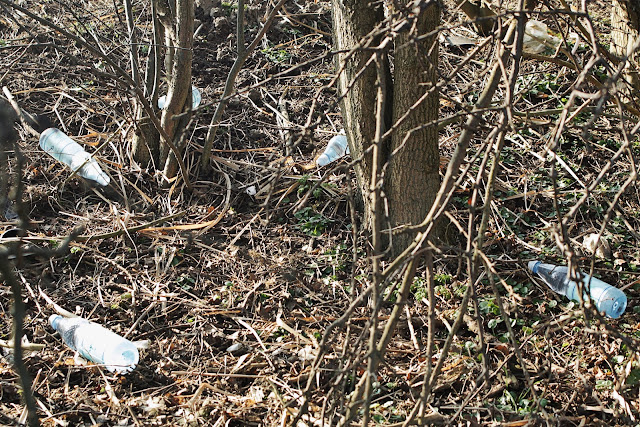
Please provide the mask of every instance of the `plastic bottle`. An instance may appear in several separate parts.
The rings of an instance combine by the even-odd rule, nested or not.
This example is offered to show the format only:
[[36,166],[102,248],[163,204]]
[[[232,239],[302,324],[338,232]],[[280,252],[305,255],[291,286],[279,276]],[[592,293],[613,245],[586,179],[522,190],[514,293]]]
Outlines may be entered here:
[[324,166],[344,156],[349,153],[349,149],[347,141],[346,135],[342,134],[338,134],[333,137],[329,142],[323,153],[316,159],[316,165],[320,167]]
[[50,316],[49,321],[52,327],[59,332],[64,342],[72,349],[76,351],[86,359],[100,365],[104,365],[109,371],[123,373],[132,371],[136,366],[139,360],[139,352],[135,344],[98,324],[89,321],[83,318],[67,318],[55,314]]
[[547,25],[543,22],[535,20],[528,20],[525,27],[525,33],[523,39],[523,52],[538,54],[542,53],[547,49],[554,49],[562,42],[559,38],[553,35],[549,34]]
[[[604,312],[607,316],[615,319],[622,315],[626,308],[627,304],[627,297],[622,291],[594,277],[583,275],[582,279],[585,298],[588,290],[591,299],[596,308],[600,312]],[[569,279],[568,267],[542,263],[541,261],[532,261],[528,263],[528,268],[535,274],[541,277],[546,284],[554,291],[574,301],[579,301],[578,287],[576,282]]]
[[88,153],[84,150],[82,146],[73,140],[57,128],[49,128],[40,134],[40,147],[55,159],[67,165],[79,175],[100,185],[105,186],[109,185],[110,178],[100,167],[97,161]]
[[[195,109],[200,105],[201,101],[201,93],[197,87],[193,86],[192,87],[192,109]],[[159,97],[157,102],[158,104],[158,108],[163,110],[166,104],[166,95],[162,95],[164,96]]]

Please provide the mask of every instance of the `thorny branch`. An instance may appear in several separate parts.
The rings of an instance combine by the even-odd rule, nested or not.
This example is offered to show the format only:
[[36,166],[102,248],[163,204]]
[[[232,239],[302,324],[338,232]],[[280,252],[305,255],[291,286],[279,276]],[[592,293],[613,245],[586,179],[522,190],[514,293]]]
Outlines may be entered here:
[[[563,47],[554,53],[534,54],[521,52],[525,20],[522,10],[495,13],[496,37],[476,38],[474,47],[449,46],[442,50],[439,82],[387,127],[381,127],[382,107],[377,108],[375,142],[365,154],[378,158],[379,142],[391,137],[434,90],[442,91],[443,116],[410,130],[405,138],[425,127],[439,126],[442,161],[448,165],[435,206],[420,225],[396,231],[420,231],[412,246],[399,257],[388,262],[381,257],[384,228],[379,220],[387,208],[381,182],[385,166],[380,161],[372,171],[370,191],[378,218],[373,224],[370,244],[357,228],[358,216],[349,190],[349,214],[353,227],[346,232],[354,242],[344,284],[330,282],[345,304],[331,300],[334,316],[316,316],[316,306],[309,310],[322,336],[312,363],[289,357],[302,366],[296,379],[284,382],[270,350],[281,345],[248,320],[241,321],[257,340],[260,350],[238,360],[238,372],[207,372],[208,364],[189,369],[190,374],[256,379],[253,389],[266,379],[278,398],[275,408],[260,406],[261,413],[281,411],[280,423],[326,425],[375,422],[393,416],[403,424],[438,422],[456,423],[474,411],[485,411],[474,402],[489,402],[487,412],[499,413],[505,421],[544,417],[575,407],[580,411],[602,411],[603,417],[614,417],[604,393],[593,392],[596,407],[578,394],[560,403],[544,404],[558,383],[571,378],[589,388],[593,379],[563,370],[568,357],[552,340],[559,330],[577,328],[607,355],[625,358],[625,372],[608,360],[615,383],[610,394],[629,397],[629,371],[636,370],[638,341],[622,327],[596,313],[587,298],[579,310],[545,303],[555,296],[543,286],[529,293],[517,287],[532,280],[522,266],[530,256],[551,258],[590,273],[620,277],[631,297],[635,298],[634,279],[622,278],[628,268],[615,265],[602,270],[602,261],[580,252],[578,237],[595,230],[600,237],[611,237],[612,224],[621,220],[633,235],[638,221],[631,213],[637,177],[635,152],[640,125],[618,82],[624,70],[623,62],[607,56],[587,11],[550,11],[527,5],[527,17],[556,24],[563,36]],[[413,31],[413,23],[390,10],[389,16],[346,55],[367,52],[367,59],[347,88],[352,89],[367,67],[379,67],[381,58],[392,52],[391,42],[398,31]],[[272,195],[280,195],[272,211],[289,213],[306,203],[314,204],[313,196],[338,169],[342,179],[363,156],[313,177],[310,190],[289,207],[282,208],[284,197],[296,189],[297,172],[282,168],[269,178],[269,197],[260,206],[268,210]],[[124,225],[116,231],[86,233],[76,239],[108,245],[112,238],[145,230],[158,234],[154,244],[170,239],[156,227],[161,222],[188,219],[188,210],[176,214]],[[311,103],[306,123],[298,126],[298,143],[313,134],[326,118],[321,109],[345,96],[343,92],[323,103],[320,95],[335,84],[336,76],[329,76]],[[256,75],[257,88],[322,63],[328,53],[267,76]],[[564,78],[570,82],[541,102],[532,94],[543,76],[554,73],[548,80]],[[189,408],[229,393],[220,386],[199,385],[188,403]],[[130,283],[138,279],[125,262],[102,255],[82,259],[103,259]],[[435,31],[446,36],[470,28],[470,23],[448,18]],[[451,240],[436,241],[433,231],[442,216],[455,233]],[[154,299],[129,330],[154,321],[152,310],[166,309]],[[225,208],[233,204],[237,177],[226,175],[226,185],[212,184],[226,192]],[[241,234],[257,236],[259,212],[230,240],[235,246]],[[151,280],[158,288],[144,290],[155,298],[179,298],[161,286],[164,276]],[[516,395],[526,396],[527,406],[505,409],[496,402]],[[566,36],[573,27],[580,31],[580,52],[570,45]],[[584,159],[572,159],[571,144],[588,148]],[[94,28],[83,26],[97,42],[98,57],[106,49]],[[619,136],[619,143],[606,145],[597,132]],[[242,57],[242,20],[238,12],[238,58]],[[253,312],[248,296],[240,306],[248,318]],[[132,84],[116,71],[115,84],[128,87]],[[547,311],[535,325],[530,315],[535,311]],[[227,408],[218,412],[220,425],[228,420]],[[237,94],[231,89],[217,106],[224,109],[225,100]],[[308,287],[316,278],[297,281],[295,286]],[[223,317],[235,309],[231,307],[212,311]],[[597,217],[589,211],[595,203],[604,210]],[[506,374],[517,376],[517,386],[507,384]],[[405,319],[409,324],[411,342],[401,327]],[[222,248],[196,243],[227,256]],[[435,36],[416,34],[411,43]],[[292,335],[309,339],[308,330],[300,335],[294,326]],[[277,168],[258,165],[266,173],[273,174]],[[609,375],[608,368],[597,367],[597,375]],[[534,228],[547,239],[533,240]],[[255,321],[269,323],[266,311]],[[520,328],[523,315],[531,332]],[[513,165],[526,156],[532,157],[526,164]],[[258,282],[249,294],[255,296],[262,284]],[[211,352],[211,341],[199,340]],[[545,363],[532,363],[541,353]],[[194,297],[187,287],[178,291]],[[629,263],[633,256],[616,258]],[[206,306],[211,300],[190,303]],[[462,366],[463,376],[452,375]],[[374,88],[383,96],[383,84]],[[163,329],[157,325],[148,335]],[[288,179],[286,192],[280,185]],[[631,401],[632,415],[638,413]],[[489,317],[500,326],[487,323]]]

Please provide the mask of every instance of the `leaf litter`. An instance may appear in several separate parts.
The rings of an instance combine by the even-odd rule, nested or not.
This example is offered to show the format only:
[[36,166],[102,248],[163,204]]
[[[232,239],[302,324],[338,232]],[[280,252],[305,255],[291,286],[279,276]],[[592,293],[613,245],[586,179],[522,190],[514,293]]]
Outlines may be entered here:
[[[238,87],[247,87],[305,61],[316,59],[297,73],[285,75],[231,101],[214,149],[215,171],[197,182],[190,193],[179,182],[166,190],[155,173],[128,165],[113,142],[99,156],[120,184],[116,199],[100,197],[77,180],[66,181],[66,171],[46,157],[26,135],[21,143],[28,160],[24,176],[26,201],[32,223],[27,235],[36,244],[53,247],[80,224],[86,228],[67,256],[52,259],[24,258],[15,269],[25,288],[27,339],[47,347],[26,357],[45,425],[278,425],[291,419],[309,379],[319,338],[367,285],[366,243],[360,235],[354,261],[350,184],[353,177],[343,162],[327,172],[304,168],[341,127],[334,89],[325,86],[333,72],[330,50],[330,9],[325,1],[291,7],[273,31],[262,52],[254,55],[240,75]],[[549,226],[553,210],[543,138],[556,117],[554,112],[578,73],[557,63],[525,59],[518,109],[522,125],[503,155],[504,167],[484,249],[504,278],[505,300],[527,367],[517,363],[488,282],[481,282],[478,290],[492,386],[475,392],[475,383],[483,371],[476,318],[468,315],[436,383],[432,406],[448,417],[462,410],[464,420],[520,422],[543,408],[568,423],[605,425],[638,417],[637,382],[640,361],[636,349],[600,324],[587,325],[581,316],[569,316],[576,305],[559,301],[543,287],[535,286],[515,256],[555,256],[553,231]],[[126,118],[126,96],[105,81],[88,81],[89,69],[103,67],[88,61],[87,53],[43,31],[45,42],[18,55],[18,45],[0,61],[9,71],[12,91],[28,111],[46,111],[62,118],[70,133],[89,145],[98,145],[111,135],[125,148],[131,131],[118,125]],[[440,352],[426,360],[427,308],[419,280],[413,288],[408,311],[391,343],[378,378],[374,411],[380,423],[397,422],[407,415],[419,393],[426,365],[437,362]],[[137,369],[127,376],[107,376],[94,366],[79,364],[45,323],[51,308],[39,294],[40,290],[56,303],[132,339],[150,341]],[[580,124],[569,128],[561,145],[572,154],[561,160],[561,192],[566,203],[574,203],[617,147],[613,118],[602,116],[597,120],[598,141],[580,141]],[[226,4],[197,12],[203,28],[195,44],[194,79],[205,103],[217,101],[233,58],[216,27],[235,26]],[[617,262],[596,261],[599,274],[613,283],[624,283],[631,299],[638,293],[637,198],[626,194],[607,235]],[[442,343],[452,326],[466,283],[455,255],[444,253],[435,263],[439,274],[436,343]],[[340,360],[354,360],[353,375],[363,369],[357,345],[350,349],[346,331],[337,332],[314,384],[307,422],[318,422]],[[605,181],[571,223],[578,236],[587,236],[599,228],[610,192],[630,167],[621,157]],[[446,81],[441,116],[446,117],[473,100],[484,65],[474,64]],[[277,125],[278,97],[286,98],[289,132],[301,132],[315,96],[321,103],[325,120],[288,155],[283,149],[282,125]],[[2,415],[16,420],[22,416],[20,396],[10,364],[1,364]],[[103,18],[96,30],[103,34],[123,33],[108,4],[94,3],[95,10],[81,11],[87,19]],[[453,120],[441,128],[441,150],[446,162],[461,126]],[[464,223],[470,186],[463,182],[453,199],[451,215]],[[442,74],[453,71],[464,55],[455,44],[442,50]],[[189,147],[195,151],[212,113],[205,108],[197,117]],[[631,307],[617,327],[626,334],[638,337],[638,311]],[[0,294],[5,338],[11,331],[10,296],[6,289]],[[535,407],[523,377],[524,368],[531,374],[542,398]],[[20,30],[2,18],[2,39],[18,43]],[[359,334],[368,323],[364,307],[351,318],[350,327]],[[60,56],[47,43],[65,44],[72,58]],[[262,12],[260,2],[250,2],[249,33],[252,15]],[[43,12],[51,17],[59,6],[46,2]],[[447,13],[444,22],[453,27],[458,17]],[[189,164],[197,164],[198,156],[187,154]],[[482,150],[480,137],[472,149]],[[391,311],[385,305],[381,319]],[[346,378],[343,392],[351,390]]]

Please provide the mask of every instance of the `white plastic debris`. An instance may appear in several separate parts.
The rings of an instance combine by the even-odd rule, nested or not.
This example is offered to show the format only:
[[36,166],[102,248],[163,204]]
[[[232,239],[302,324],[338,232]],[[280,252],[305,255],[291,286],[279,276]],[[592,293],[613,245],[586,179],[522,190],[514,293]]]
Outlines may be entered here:
[[133,341],[134,346],[140,350],[141,349],[145,350],[150,348],[150,340],[136,340],[138,341]]
[[246,346],[245,346],[241,343],[236,343],[229,346],[226,350],[226,351],[234,355],[238,355],[247,351],[248,350]]
[[166,404],[163,398],[159,397],[150,397],[142,404],[141,408],[144,412],[151,416],[155,416],[160,412],[166,410]]
[[[201,101],[201,93],[197,87],[193,86],[192,87],[192,109],[195,109],[200,105]],[[159,97],[157,102],[158,104],[158,108],[163,110],[166,104],[166,95],[162,95],[164,96]]]
[[255,385],[250,387],[247,393],[247,397],[251,399],[254,403],[261,403],[265,400],[266,394],[263,388]]
[[90,154],[86,152],[82,146],[73,140],[57,128],[50,128],[41,133],[39,145],[46,152],[54,158],[70,167],[73,171],[77,171],[77,174],[102,186],[107,186],[110,182],[110,177],[101,169],[99,164]]
[[84,358],[97,364],[104,365],[110,372],[126,373],[132,371],[139,362],[139,353],[137,348],[132,342],[102,326],[83,318],[67,318],[57,314],[52,314],[49,319],[50,326],[58,332],[67,346],[76,351]]
[[463,36],[456,34],[448,34],[446,35],[440,34],[440,41],[449,46],[462,47],[468,47],[476,45],[477,41],[475,39]]
[[328,143],[326,148],[322,154],[316,159],[316,164],[318,167],[322,167],[345,156],[347,154],[349,154],[349,149],[347,140],[346,135],[341,133],[334,136]]
[[297,353],[298,356],[301,361],[313,361],[317,355],[318,354],[318,350],[308,345],[304,347],[299,349]]
[[608,241],[597,233],[593,233],[584,237],[582,245],[584,249],[600,258],[607,259],[611,258],[612,252]]
[[555,49],[561,42],[560,38],[549,34],[547,25],[541,21],[533,20],[529,20],[526,25],[523,41],[523,51],[527,53],[539,54],[545,51],[545,49]]

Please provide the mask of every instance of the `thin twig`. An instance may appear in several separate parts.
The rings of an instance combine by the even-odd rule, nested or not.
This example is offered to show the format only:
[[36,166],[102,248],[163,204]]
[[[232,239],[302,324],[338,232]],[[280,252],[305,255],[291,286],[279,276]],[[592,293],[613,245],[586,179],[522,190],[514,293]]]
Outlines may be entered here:
[[222,95],[209,126],[203,149],[201,160],[202,166],[208,166],[211,155],[211,151],[218,127],[227,104],[232,94],[236,79],[245,62],[255,49],[271,25],[281,7],[282,7],[287,0],[279,0],[267,18],[263,26],[250,45],[241,54],[239,53],[227,77]]
[[24,334],[24,325],[25,307],[21,293],[22,289],[13,272],[12,265],[9,259],[10,250],[6,247],[0,247],[0,274],[5,283],[9,285],[12,291],[14,303],[13,310],[13,357],[15,368],[18,374],[21,387],[28,415],[28,423],[30,427],[36,427],[40,425],[36,410],[36,403],[31,390],[31,383],[30,376],[24,363],[23,356],[22,338]]
[[183,179],[187,188],[192,189],[192,185],[188,176],[188,171],[178,150],[167,133],[164,129],[146,98],[143,90],[137,85],[130,75],[115,62],[114,59],[86,41],[82,38],[75,35],[46,19],[8,0],[0,0],[0,3],[17,10],[49,28],[63,35],[69,39],[83,46],[93,54],[99,57],[115,70],[120,77],[124,79],[129,86],[134,90],[145,111],[160,134],[163,141],[170,149],[174,154],[181,170]]

